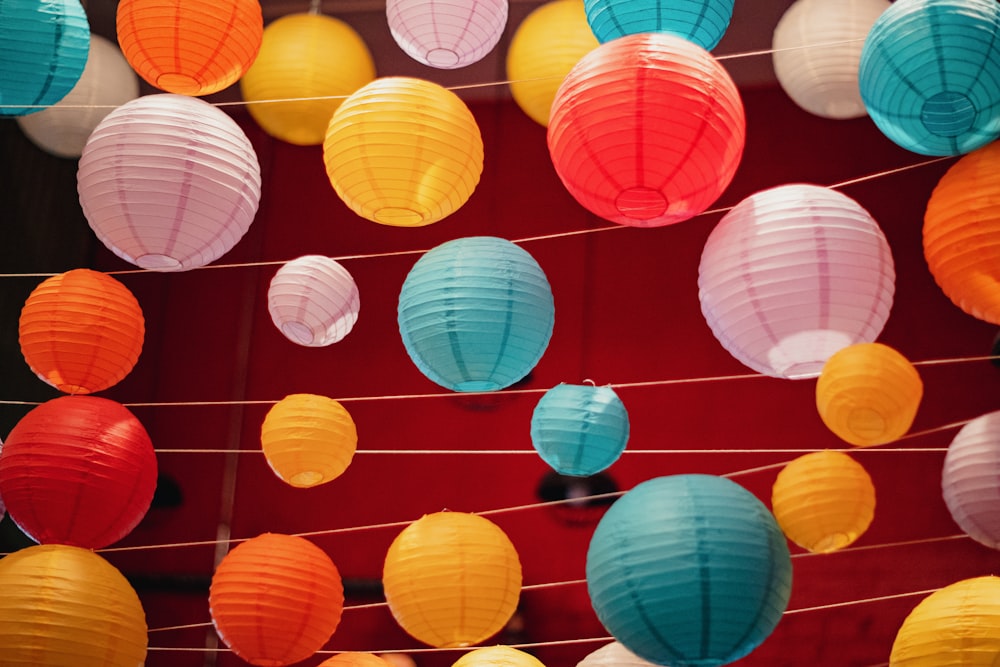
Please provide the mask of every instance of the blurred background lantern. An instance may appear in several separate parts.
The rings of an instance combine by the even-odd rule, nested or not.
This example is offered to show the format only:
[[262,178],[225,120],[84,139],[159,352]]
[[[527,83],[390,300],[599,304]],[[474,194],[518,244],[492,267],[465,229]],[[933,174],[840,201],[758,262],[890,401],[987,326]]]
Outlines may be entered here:
[[271,533],[264,533],[239,544],[221,559],[213,575],[209,592],[209,607],[212,621],[220,638],[236,655],[252,665],[279,667],[307,659],[324,646],[339,625],[344,603],[342,579],[336,566],[323,550],[302,537]]
[[889,0],[796,0],[784,13],[774,29],[772,44],[772,61],[778,82],[787,95],[801,108],[820,117],[834,119],[851,119],[865,116],[867,111],[861,97],[858,78],[858,69],[864,40],[875,21],[890,4]]
[[11,430],[0,452],[0,491],[11,517],[21,530],[36,542],[65,544],[95,549],[114,543],[129,534],[149,510],[157,480],[157,463],[152,444],[144,427],[129,410],[117,402],[94,396],[65,396],[50,400],[31,409]]
[[359,290],[352,276],[340,263],[326,256],[307,255],[287,262],[279,268],[269,283],[268,296],[268,309],[273,323],[289,341],[308,347],[323,347],[339,342],[351,331],[359,316],[360,302]]
[[785,611],[791,591],[792,566],[786,540],[770,511],[750,492],[728,479],[709,475],[687,474],[654,478],[636,485],[609,508],[592,535],[586,561],[586,577],[591,601],[598,617],[614,638],[638,656],[655,663],[674,667],[728,664],[750,653],[771,633]]
[[700,261],[698,283],[702,314],[722,346],[739,361],[757,372],[776,377],[795,379],[817,377],[831,354],[854,343],[875,341],[888,318],[894,295],[895,274],[891,249],[876,221],[856,201],[832,189],[804,184],[775,186],[746,198],[724,215],[706,240]]
[[864,43],[859,66],[859,84],[862,98],[873,121],[888,138],[905,149],[925,155],[960,155],[980,147],[1000,137],[1000,5],[994,0],[896,0],[874,23]]
[[666,32],[688,40],[707,50],[713,49],[722,38],[728,27],[732,16],[735,0],[584,0],[588,23],[599,42],[605,43],[624,36],[642,33]]
[[730,183],[742,156],[745,137],[745,118],[739,91],[722,65],[705,49],[674,35],[653,33],[626,36],[601,45],[583,56],[564,79],[553,102],[548,128],[548,147],[555,170],[571,195],[585,208],[604,219],[624,225],[651,227],[681,222],[705,211]]
[[344,101],[330,119],[323,146],[323,155],[329,180],[340,198],[360,217],[386,225],[412,227],[427,225],[443,219],[464,205],[477,186],[483,169],[484,149],[479,127],[470,110],[457,95],[436,83],[408,77],[384,77],[362,87]]
[[21,311],[19,321],[19,345],[26,363],[39,378],[63,392],[71,394],[85,394],[102,390],[115,385],[132,371],[140,355],[144,341],[145,325],[141,306],[128,288],[110,275],[88,269],[75,269],[46,279],[30,293]]
[[262,450],[269,465],[276,475],[291,486],[306,488],[329,482],[341,475],[351,463],[356,450],[358,437],[355,424],[349,412],[337,400],[314,394],[292,394],[279,401],[268,411],[261,428]]
[[503,34],[508,19],[508,0],[468,0],[463,2],[455,0],[386,0],[386,16],[392,37],[400,48],[411,58],[425,65],[441,69],[461,68],[479,61],[495,47]]
[[232,118],[208,102],[182,95],[160,94],[143,96],[119,107],[105,117],[87,140],[78,166],[78,191],[83,212],[99,240],[119,257],[144,269],[164,271],[185,270],[206,265],[229,251],[244,236],[256,214],[260,196],[260,168],[252,144]]
[[240,92],[253,119],[271,136],[296,145],[321,145],[330,119],[345,97],[374,80],[376,72],[373,58],[364,40],[349,24],[336,18],[316,13],[286,14],[265,26],[258,57],[239,81]]
[[958,581],[935,592],[923,599],[906,617],[898,631],[892,646],[889,665],[895,667],[994,667],[1000,654],[1000,578],[993,576],[983,576]]
[[962,531],[978,542],[993,549],[1000,549],[1000,486],[996,483],[1000,476],[1000,410],[982,415],[966,423],[955,436],[949,446],[942,469],[942,490],[944,500],[953,519]]
[[580,59],[599,45],[587,21],[582,0],[551,0],[534,9],[518,24],[507,51],[506,60],[506,71],[513,99],[528,116],[543,126],[548,126],[552,102],[563,79]]
[[16,118],[17,122],[24,134],[39,148],[59,157],[78,159],[91,132],[112,109],[139,96],[139,80],[115,44],[96,34],[90,36],[89,55],[81,76],[70,92],[52,107]]
[[841,549],[855,542],[868,528],[874,517],[876,498],[874,484],[862,465],[843,452],[825,450],[800,456],[783,467],[772,486],[771,504],[773,513],[780,527],[788,539],[811,553],[828,553]]
[[0,6],[0,71],[0,115],[17,115],[30,114],[59,101],[71,91],[81,77],[87,61],[91,34],[88,20],[80,0],[43,0],[36,2],[3,2]]
[[443,243],[423,255],[410,270],[401,288],[398,306],[398,324],[405,348],[418,369],[433,382],[455,391],[491,391],[505,388],[522,379],[534,368],[546,350],[553,330],[555,311],[551,288],[543,270],[529,253],[510,241],[494,237],[465,237]]
[[500,645],[476,649],[465,654],[453,663],[453,667],[546,667],[543,663],[529,653],[507,646]]
[[913,422],[920,405],[923,394],[923,384],[917,369],[898,351],[884,344],[872,342],[850,345],[834,353],[823,366],[816,385],[816,401],[819,414],[825,425],[841,439],[855,446],[880,445],[895,441],[907,433]]
[[261,45],[263,29],[262,11],[258,0],[152,0],[120,0],[117,7],[116,24],[118,42],[126,59],[137,73],[149,84],[167,92],[185,95],[200,96],[218,92],[237,82],[255,60]]
[[446,511],[426,515],[411,524],[398,534],[388,549],[383,568],[383,588],[390,611],[400,627],[416,639],[435,647],[455,647],[475,645],[498,633],[516,611],[522,583],[521,566],[516,549],[503,530],[487,519],[474,514]]
[[320,663],[317,667],[392,667],[392,663],[376,655],[369,653],[362,653],[343,653],[327,659]]
[[610,386],[575,385],[562,383],[548,390],[537,403],[532,414],[530,433],[533,446],[545,462],[562,475],[589,476],[605,470],[620,457],[626,446],[629,435],[629,422],[627,410],[618,396]]
[[635,655],[619,642],[614,641],[594,651],[586,656],[575,667],[654,667],[654,663],[649,662]]
[[996,178],[1000,170],[1000,142],[994,142],[964,156],[951,166],[936,185],[928,201],[923,224],[923,248],[928,267],[938,285],[954,304],[973,317],[995,324],[1000,324],[1000,181]]
[[135,667],[143,664],[147,654],[147,628],[145,614],[139,598],[126,578],[106,560],[89,550],[67,545],[40,545],[25,548],[4,557],[0,562],[0,588],[5,592],[0,598],[0,653],[4,667]]

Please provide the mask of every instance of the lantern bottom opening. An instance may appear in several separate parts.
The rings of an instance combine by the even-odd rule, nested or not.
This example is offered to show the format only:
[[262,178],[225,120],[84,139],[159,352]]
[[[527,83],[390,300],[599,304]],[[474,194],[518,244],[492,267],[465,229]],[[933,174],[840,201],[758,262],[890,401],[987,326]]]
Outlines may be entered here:
[[662,192],[652,188],[641,186],[636,186],[622,190],[616,198],[615,205],[618,211],[627,218],[643,221],[652,219],[661,216],[666,212],[668,203]]
[[300,344],[307,345],[312,343],[315,339],[311,328],[299,322],[293,321],[281,323],[280,328],[283,334],[288,338]]
[[168,73],[161,74],[156,80],[156,86],[161,89],[168,92],[178,94],[194,96],[205,94],[204,86],[202,82],[190,76],[178,73]]
[[921,110],[921,121],[926,129],[934,135],[945,137],[953,137],[961,135],[969,131],[973,126],[977,115],[977,111],[973,103],[966,95],[956,92],[943,91],[932,96],[925,101]]
[[852,443],[861,446],[877,444],[884,444],[885,440],[886,424],[884,417],[875,410],[863,407],[856,407],[849,412],[846,425],[853,437]]
[[138,266],[145,269],[156,270],[176,270],[182,268],[182,263],[175,258],[161,254],[150,253],[137,257],[134,262]]
[[829,553],[837,551],[852,544],[859,536],[841,532],[837,532],[825,536],[814,544],[810,546],[809,551],[815,553]]
[[322,473],[314,471],[303,471],[292,476],[288,481],[289,485],[299,488],[307,488],[315,486],[323,482],[325,478]]
[[446,68],[453,67],[459,64],[460,58],[458,53],[451,49],[437,47],[432,49],[427,52],[426,57],[428,64],[435,67],[442,68]]
[[394,226],[410,227],[423,225],[427,216],[427,212],[422,212],[411,208],[397,207],[384,207],[375,211],[373,217],[374,221],[383,224]]
[[853,343],[852,337],[842,332],[834,330],[814,329],[796,333],[777,340],[767,353],[768,364],[776,376],[791,379],[806,379],[818,377],[827,359],[839,350]]

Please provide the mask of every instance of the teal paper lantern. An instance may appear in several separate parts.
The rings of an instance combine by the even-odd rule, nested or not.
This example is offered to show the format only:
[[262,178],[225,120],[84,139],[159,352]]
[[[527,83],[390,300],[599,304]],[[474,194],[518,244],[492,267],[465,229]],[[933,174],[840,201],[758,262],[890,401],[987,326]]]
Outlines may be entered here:
[[728,664],[750,654],[774,630],[787,606],[791,591],[792,569],[787,542],[772,514],[752,493],[728,479],[709,475],[689,474],[655,478],[639,484],[617,500],[603,516],[591,539],[586,562],[586,576],[591,602],[600,620],[616,640],[640,657],[660,665],[710,667]]
[[526,376],[542,357],[550,339],[554,323],[554,304],[551,289],[545,274],[531,255],[510,241],[494,237],[466,237],[443,243],[423,255],[411,269],[402,286],[398,306],[398,324],[405,348],[418,369],[432,381],[448,389],[465,392],[492,391],[507,387]]
[[944,156],[965,154],[1000,137],[1000,4],[995,0],[896,0],[874,23],[863,45],[859,68],[859,80],[861,96],[871,118],[887,137],[904,148],[919,154]]
[[629,435],[629,420],[625,406],[611,387],[586,385],[559,384],[546,392],[538,402],[532,415],[530,433],[533,446],[545,462],[560,474],[572,476],[590,476],[605,470],[620,457],[626,446]]
[[585,13],[592,31],[599,42],[604,43],[623,36],[642,33],[665,32],[685,38],[707,50],[714,48],[722,38],[730,23],[735,0],[584,0]]
[[87,61],[90,43],[90,26],[80,0],[9,0],[0,4],[0,80],[0,115],[17,116],[33,113],[58,102],[71,91],[81,77]]

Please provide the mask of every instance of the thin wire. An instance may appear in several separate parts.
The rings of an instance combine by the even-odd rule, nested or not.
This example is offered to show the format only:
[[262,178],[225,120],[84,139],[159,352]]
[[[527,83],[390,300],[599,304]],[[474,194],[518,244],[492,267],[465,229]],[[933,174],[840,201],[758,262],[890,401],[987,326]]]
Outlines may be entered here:
[[[940,453],[948,451],[948,447],[922,447],[900,448],[877,447],[837,448],[804,448],[798,449],[784,448],[678,449],[625,449],[621,456],[644,455],[739,454],[802,454],[831,451],[844,453],[867,452],[900,453]],[[474,455],[539,455],[536,449],[516,449],[510,450],[488,449],[357,449],[354,455],[453,455],[457,456]],[[155,449],[156,454],[263,454],[263,449],[191,449]],[[953,423],[932,431],[955,427]]]
[[925,596],[940,590],[939,588],[886,595],[860,599],[793,609],[784,611],[784,615],[791,615],[808,612],[825,610],[870,603],[917,596]]

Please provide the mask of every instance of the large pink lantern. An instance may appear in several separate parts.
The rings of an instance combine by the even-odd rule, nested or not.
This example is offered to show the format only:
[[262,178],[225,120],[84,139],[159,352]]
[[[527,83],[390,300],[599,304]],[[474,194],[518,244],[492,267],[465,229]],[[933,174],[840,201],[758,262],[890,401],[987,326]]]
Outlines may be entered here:
[[1000,411],[994,411],[981,416],[967,423],[956,435],[949,446],[944,462],[942,474],[942,487],[943,497],[953,519],[964,532],[978,542],[995,549],[1000,549],[1000,486],[996,483],[1000,476]]
[[306,255],[285,263],[272,278],[268,292],[268,310],[274,324],[291,342],[310,347],[323,347],[340,341],[351,331],[358,318],[360,306],[359,290],[351,274],[338,262],[328,257],[316,255]]
[[506,26],[508,14],[508,0],[386,0],[386,15],[391,34],[398,45],[409,56],[422,64],[441,69],[451,69],[463,67],[479,61],[496,46]]

